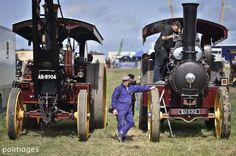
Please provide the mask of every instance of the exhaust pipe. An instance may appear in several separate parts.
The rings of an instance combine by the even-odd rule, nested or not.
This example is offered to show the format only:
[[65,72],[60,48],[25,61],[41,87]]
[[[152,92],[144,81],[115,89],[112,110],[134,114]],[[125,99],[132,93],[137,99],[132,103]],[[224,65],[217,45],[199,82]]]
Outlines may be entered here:
[[197,16],[197,8],[199,4],[195,3],[183,3],[182,5],[184,10],[183,11],[184,16],[183,21],[183,37],[184,35],[183,42],[183,59],[189,61],[195,61],[196,59],[195,42],[196,34]]

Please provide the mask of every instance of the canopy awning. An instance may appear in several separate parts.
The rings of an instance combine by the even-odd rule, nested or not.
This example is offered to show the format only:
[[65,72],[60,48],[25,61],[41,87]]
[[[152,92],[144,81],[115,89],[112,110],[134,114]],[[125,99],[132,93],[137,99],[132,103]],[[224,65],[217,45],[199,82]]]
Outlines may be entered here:
[[[77,20],[65,18],[58,18],[58,42],[60,42],[64,41],[67,37],[74,38],[77,42],[81,43],[88,40],[93,40],[98,42],[102,44],[103,39],[101,35],[98,31],[95,25],[85,22]],[[32,20],[27,20],[17,23],[13,24],[13,31],[24,38],[30,41],[32,41]]]
[[[227,28],[222,25],[216,23],[201,19],[197,19],[197,33],[200,33],[209,38],[212,39],[213,44],[216,44],[222,41],[227,38],[228,32]],[[166,24],[170,24],[177,20],[181,22],[183,26],[183,18],[170,18],[172,19],[167,19],[155,22],[145,26],[143,29],[143,42],[145,42],[147,37],[157,33],[160,33],[163,29]]]

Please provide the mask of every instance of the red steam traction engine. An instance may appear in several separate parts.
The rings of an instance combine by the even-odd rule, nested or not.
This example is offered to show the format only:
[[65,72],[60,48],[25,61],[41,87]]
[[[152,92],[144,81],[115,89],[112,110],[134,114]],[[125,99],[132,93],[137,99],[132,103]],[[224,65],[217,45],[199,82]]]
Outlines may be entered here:
[[[8,135],[10,139],[15,139],[19,137],[22,130],[22,126],[29,127],[33,127],[41,123],[45,125],[51,124],[63,119],[69,119],[76,120],[77,124],[77,130],[79,139],[84,141],[88,139],[89,131],[95,128],[106,128],[106,72],[104,64],[95,63],[91,63],[93,58],[92,55],[86,52],[86,41],[91,40],[102,43],[102,37],[94,25],[78,20],[63,18],[60,3],[54,5],[53,0],[45,0],[44,9],[44,14],[40,14],[40,6],[41,0],[32,0],[32,20],[24,21],[17,23],[13,25],[13,31],[24,38],[33,43],[33,61],[29,61],[24,70],[29,72],[23,73],[23,80],[16,82],[9,95],[6,118],[6,123]],[[57,17],[58,8],[60,10],[62,18]],[[66,49],[63,49],[63,44],[66,44]]]
[[[228,80],[224,78],[221,78],[221,84],[214,83],[211,79],[211,72],[216,69],[212,62],[214,58],[211,53],[211,46],[227,38],[227,30],[224,26],[208,21],[196,18],[197,16],[197,8],[198,4],[188,3],[183,4],[184,12],[184,17],[163,20],[148,25],[143,28],[143,37],[144,42],[148,36],[161,32],[164,26],[178,20],[183,24],[183,32],[176,36],[175,40],[176,42],[175,47],[169,52],[169,60],[165,67],[166,67],[166,71],[165,84],[161,85],[156,85],[157,90],[144,93],[141,98],[140,117],[139,127],[142,129],[148,129],[149,135],[149,139],[152,141],[159,141],[160,135],[160,121],[166,119],[169,124],[169,119],[180,119],[188,123],[200,118],[205,119],[206,126],[210,129],[214,129],[217,138],[229,138],[231,125],[231,105],[229,101],[228,89],[227,84]],[[154,53],[150,55],[145,54],[142,59],[142,71],[141,84],[153,84],[153,70],[155,54]]]

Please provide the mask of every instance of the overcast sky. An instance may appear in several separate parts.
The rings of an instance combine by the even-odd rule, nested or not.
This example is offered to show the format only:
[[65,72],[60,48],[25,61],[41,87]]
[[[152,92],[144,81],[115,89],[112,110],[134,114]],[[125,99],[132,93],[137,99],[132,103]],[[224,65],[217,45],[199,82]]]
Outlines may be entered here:
[[[104,39],[103,45],[100,45],[94,42],[89,42],[89,50],[95,50],[106,53],[109,51],[117,50],[122,37],[124,39],[123,46],[123,50],[134,50],[132,51],[146,50],[150,48],[150,43],[153,42],[157,39],[158,34],[148,38],[146,43],[143,47],[142,40],[142,36],[141,31],[144,26],[153,22],[168,18],[172,17],[171,16],[168,6],[168,0],[60,0],[64,17],[73,18],[95,24]],[[1,11],[0,18],[0,25],[11,28],[13,23],[32,18],[31,17],[31,0],[5,0],[1,1],[0,10]],[[173,3],[174,17],[183,17],[183,11],[181,3],[185,2],[196,2],[200,4],[198,8],[198,13],[197,17],[219,23],[220,19],[221,4],[221,0],[172,0]],[[235,10],[236,0],[225,0],[224,24],[229,30],[228,39],[223,43],[230,44],[236,44],[236,8]],[[17,49],[23,48],[27,48],[27,41],[18,36],[17,37]]]

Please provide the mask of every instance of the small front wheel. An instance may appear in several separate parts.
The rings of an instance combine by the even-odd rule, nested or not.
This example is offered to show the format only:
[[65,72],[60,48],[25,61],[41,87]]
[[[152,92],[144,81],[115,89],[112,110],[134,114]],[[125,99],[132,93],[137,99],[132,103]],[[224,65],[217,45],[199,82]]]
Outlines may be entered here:
[[79,95],[78,93],[77,108],[77,126],[78,136],[81,141],[86,141],[88,139],[89,133],[89,127],[90,115],[89,102],[89,98],[87,90],[80,90]]
[[148,128],[149,140],[153,142],[158,142],[160,137],[160,110],[159,97],[159,93],[157,87],[156,89],[151,91],[150,99],[148,103]]
[[14,140],[18,138],[19,138],[20,134],[21,134],[23,122],[24,114],[24,110],[22,102],[21,91],[19,88],[12,88],[10,93],[9,96],[7,105],[6,120],[6,125],[7,131],[9,138],[10,139]]

